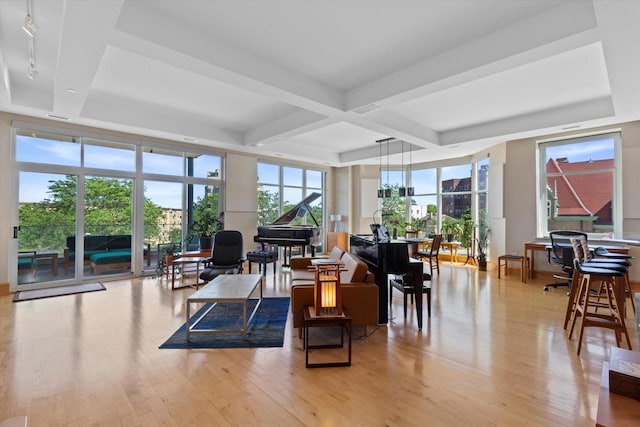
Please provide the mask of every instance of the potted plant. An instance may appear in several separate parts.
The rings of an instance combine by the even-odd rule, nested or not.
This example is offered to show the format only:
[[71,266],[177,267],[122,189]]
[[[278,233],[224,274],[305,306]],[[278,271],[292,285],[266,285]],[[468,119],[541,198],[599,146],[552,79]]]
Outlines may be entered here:
[[446,236],[446,240],[451,243],[456,235],[457,236],[461,232],[460,223],[454,218],[446,216],[443,220],[441,228],[441,233]]
[[218,198],[213,194],[209,194],[203,198],[199,198],[193,205],[193,213],[192,222],[189,229],[190,241],[197,236],[199,240],[201,250],[206,249],[211,249],[214,235],[217,231],[223,229],[223,223],[218,212]]
[[489,240],[489,235],[490,231],[488,223],[486,219],[486,211],[480,211],[480,223],[478,227],[478,236],[477,240],[478,244],[478,266],[480,271],[487,271],[487,252]]
[[461,244],[467,251],[467,254],[473,246],[475,242],[473,240],[473,232],[476,227],[476,223],[469,219],[465,219],[461,218],[459,221],[460,229],[459,239]]
[[160,277],[169,272],[170,259],[173,258],[173,255],[181,251],[182,245],[178,243],[168,243],[164,244],[158,244],[158,262],[157,266],[156,271],[157,276]]

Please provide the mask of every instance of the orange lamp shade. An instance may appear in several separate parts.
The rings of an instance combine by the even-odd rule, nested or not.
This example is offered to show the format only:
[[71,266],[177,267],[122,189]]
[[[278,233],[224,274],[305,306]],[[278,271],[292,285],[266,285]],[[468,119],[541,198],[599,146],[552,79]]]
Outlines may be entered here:
[[314,303],[315,313],[317,316],[338,315],[342,315],[342,308],[339,267],[335,266],[319,266],[316,270],[315,274],[314,289]]

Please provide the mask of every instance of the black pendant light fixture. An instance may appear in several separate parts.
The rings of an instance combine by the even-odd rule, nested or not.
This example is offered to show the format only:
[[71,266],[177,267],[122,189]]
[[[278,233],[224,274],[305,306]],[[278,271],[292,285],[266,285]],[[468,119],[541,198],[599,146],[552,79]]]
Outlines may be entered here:
[[406,189],[405,185],[406,183],[405,179],[404,158],[404,142],[402,139],[401,144],[402,144],[401,153],[401,165],[402,181],[401,185],[398,189],[398,196],[401,197],[405,197],[406,195]]
[[384,196],[384,190],[382,184],[382,140],[379,140],[375,142],[379,144],[379,183],[380,183],[379,187],[377,191],[377,197],[379,198],[383,198]]
[[[410,150],[410,158],[409,163],[407,169],[407,176],[410,181],[412,181],[411,175],[412,159],[412,146],[410,142],[409,146]],[[413,197],[415,193],[415,190],[413,186],[409,186],[407,189],[407,196]]]
[[[389,142],[395,138],[387,138],[385,139],[378,140],[375,142],[379,144],[379,167],[380,185],[377,191],[377,198],[389,198],[392,194],[391,189],[389,186]],[[387,185],[383,186],[382,181],[382,144],[386,142],[386,163],[387,161],[386,170],[386,184]]]
[[386,186],[384,192],[384,197],[386,198],[390,198],[392,194],[391,189],[389,186],[389,141],[394,138],[387,138],[386,140],[387,160],[387,166],[386,171],[387,179]]

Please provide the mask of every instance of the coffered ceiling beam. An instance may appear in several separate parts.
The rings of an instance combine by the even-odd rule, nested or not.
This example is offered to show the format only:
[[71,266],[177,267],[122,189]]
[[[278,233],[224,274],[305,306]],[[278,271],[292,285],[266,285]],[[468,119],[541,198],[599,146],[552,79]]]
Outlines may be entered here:
[[[84,103],[77,100],[85,101],[90,91],[92,82],[105,50],[105,41],[111,33],[125,0],[115,0],[107,2],[66,2],[65,7],[61,8],[62,14],[59,22],[60,28],[60,40],[55,77],[53,110],[58,114],[66,117],[73,118],[80,116]],[[82,58],[82,67],[77,66],[77,58]]]
[[607,96],[598,99],[536,112],[517,116],[506,119],[489,122],[445,132],[441,136],[442,145],[449,145],[468,141],[513,134],[544,128],[556,128],[561,125],[586,121],[615,115],[611,98]]
[[[127,12],[122,14],[117,26],[122,33],[118,40],[113,40],[121,48],[170,64],[182,64],[183,68],[226,83],[257,93],[276,98],[291,105],[326,115],[344,110],[344,96],[342,91],[317,82],[271,62],[246,53],[189,26],[182,25],[152,11],[139,6],[133,2],[128,2],[125,6]],[[145,40],[150,43],[141,43],[135,39]],[[148,25],[139,25],[142,21]]]
[[[591,2],[572,2],[557,7],[547,12],[519,22],[451,50],[350,90],[345,95],[345,109],[350,111],[374,104],[383,108],[491,75],[544,58],[590,44],[598,42],[600,35]],[[546,31],[539,31],[542,26]]]
[[301,110],[275,120],[264,124],[244,134],[244,145],[266,144],[283,139],[291,138],[304,133],[324,127],[337,121],[333,118],[329,118],[317,113],[305,110]]

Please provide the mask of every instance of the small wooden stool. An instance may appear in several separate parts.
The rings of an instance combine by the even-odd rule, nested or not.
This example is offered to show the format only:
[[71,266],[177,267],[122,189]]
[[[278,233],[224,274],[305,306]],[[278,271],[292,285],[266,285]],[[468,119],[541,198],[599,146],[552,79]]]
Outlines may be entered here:
[[507,276],[508,264],[509,261],[515,261],[520,262],[521,266],[521,281],[526,284],[529,268],[529,258],[521,255],[510,255],[506,254],[498,257],[498,278],[502,277],[501,276],[501,268],[504,267],[505,271],[504,275]]

